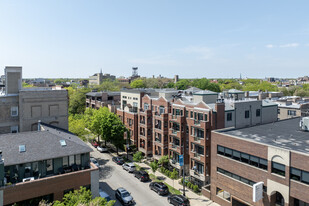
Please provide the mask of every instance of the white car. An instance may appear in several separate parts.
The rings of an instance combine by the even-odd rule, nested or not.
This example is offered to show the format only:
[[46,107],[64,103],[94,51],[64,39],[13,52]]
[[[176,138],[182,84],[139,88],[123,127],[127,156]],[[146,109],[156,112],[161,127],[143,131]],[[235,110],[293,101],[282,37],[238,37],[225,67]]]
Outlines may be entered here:
[[136,168],[134,164],[135,163],[124,163],[122,166],[124,170],[128,170],[126,171],[131,172],[133,173],[136,169]]
[[106,147],[102,146],[97,146],[97,150],[102,153],[105,152],[109,151],[108,150]]

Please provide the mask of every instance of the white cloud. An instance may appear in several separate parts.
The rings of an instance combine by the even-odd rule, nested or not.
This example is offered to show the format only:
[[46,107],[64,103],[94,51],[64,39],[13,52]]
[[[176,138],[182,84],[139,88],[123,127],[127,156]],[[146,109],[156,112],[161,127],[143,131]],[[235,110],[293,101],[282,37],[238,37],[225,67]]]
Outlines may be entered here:
[[293,47],[297,47],[300,45],[297,43],[291,43],[287,44],[281,45],[278,47],[285,48]]
[[271,44],[269,44],[264,47],[268,48],[274,48],[275,46]]
[[207,47],[193,46],[189,46],[191,47],[187,47],[179,50],[182,52],[192,54],[196,54],[198,55],[200,59],[210,59],[213,55],[213,53],[211,49]]

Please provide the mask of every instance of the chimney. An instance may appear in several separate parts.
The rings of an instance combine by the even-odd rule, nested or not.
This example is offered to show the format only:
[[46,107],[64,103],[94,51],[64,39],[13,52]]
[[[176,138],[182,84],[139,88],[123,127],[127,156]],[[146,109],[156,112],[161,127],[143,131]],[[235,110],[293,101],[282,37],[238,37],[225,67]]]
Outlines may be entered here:
[[225,127],[225,106],[224,99],[217,99],[215,106],[216,114],[216,128],[214,129],[220,129]]
[[13,94],[18,94],[22,87],[22,67],[12,67],[6,66],[5,69],[5,77],[6,75],[5,87],[6,95]]

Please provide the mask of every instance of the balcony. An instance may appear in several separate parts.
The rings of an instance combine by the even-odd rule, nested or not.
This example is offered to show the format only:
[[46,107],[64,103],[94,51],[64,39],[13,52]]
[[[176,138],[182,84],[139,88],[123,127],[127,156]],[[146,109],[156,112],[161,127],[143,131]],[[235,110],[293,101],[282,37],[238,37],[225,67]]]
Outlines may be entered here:
[[179,130],[176,130],[172,128],[170,129],[172,133],[172,134],[176,134],[176,136],[178,131],[179,133]]
[[195,136],[193,136],[194,138],[194,142],[201,143],[201,140],[203,140],[203,138]]
[[197,170],[190,169],[190,176],[194,177],[202,181],[205,181],[205,177],[203,173],[201,173]]
[[181,168],[179,164],[180,163],[175,160],[175,159],[171,159],[169,160],[171,165],[176,168],[179,169]]

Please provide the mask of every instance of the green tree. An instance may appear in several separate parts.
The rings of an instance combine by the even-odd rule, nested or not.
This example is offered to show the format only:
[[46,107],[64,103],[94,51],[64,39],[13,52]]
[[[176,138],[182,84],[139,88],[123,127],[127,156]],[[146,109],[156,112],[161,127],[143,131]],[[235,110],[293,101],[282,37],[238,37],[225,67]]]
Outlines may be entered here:
[[85,135],[87,135],[89,133],[86,129],[85,131],[86,126],[85,119],[84,121],[83,115],[69,115],[69,119],[68,117],[69,123],[69,131],[73,133],[78,136],[85,141]]
[[169,88],[175,88],[175,83],[173,82],[169,82],[166,87]]
[[169,160],[169,159],[168,155],[165,155],[163,156],[159,159],[158,164],[162,166],[166,166],[168,164]]
[[173,188],[174,186],[174,180],[178,178],[178,173],[175,168],[174,168],[170,175],[170,177],[173,181]]
[[26,88],[30,87],[34,87],[34,86],[24,82],[22,82],[22,87]]
[[55,201],[53,204],[53,206],[83,206],[81,205],[88,206],[111,206],[115,204],[115,202],[116,201],[112,200],[107,203],[107,202],[104,198],[98,197],[97,197],[94,199],[92,199],[92,195],[90,190],[88,190],[84,187],[81,187],[80,190],[74,190],[74,192],[71,192],[64,195],[62,202],[60,201]]
[[[124,134],[125,132],[129,133],[126,127],[125,126],[115,114],[115,117],[117,117],[113,123],[111,133],[110,139],[112,143],[116,147],[117,151],[117,156],[118,154],[118,152],[119,148],[123,148],[124,143],[125,145]],[[129,138],[129,135],[127,135],[127,138]]]
[[143,160],[143,155],[141,151],[139,151],[134,154],[133,155],[133,161],[137,162],[141,162],[142,158]]
[[181,79],[183,80],[179,80],[176,84],[176,88],[180,90],[184,90],[188,88],[190,85],[191,87],[191,82],[190,81],[186,79]]
[[54,82],[56,85],[60,84],[64,81],[61,79],[56,79]]
[[69,102],[69,113],[72,114],[82,114],[85,110],[86,95],[85,94],[91,90],[85,88],[81,89],[74,89],[71,87],[68,88]]
[[153,173],[155,173],[159,167],[159,166],[156,160],[150,163],[151,170],[152,168]]
[[145,88],[146,86],[143,80],[141,79],[137,79],[133,81],[130,85],[132,88]]
[[116,81],[107,80],[103,81],[101,85],[97,86],[93,86],[93,88],[98,90],[99,91],[120,91],[121,87],[121,84],[117,81]]

